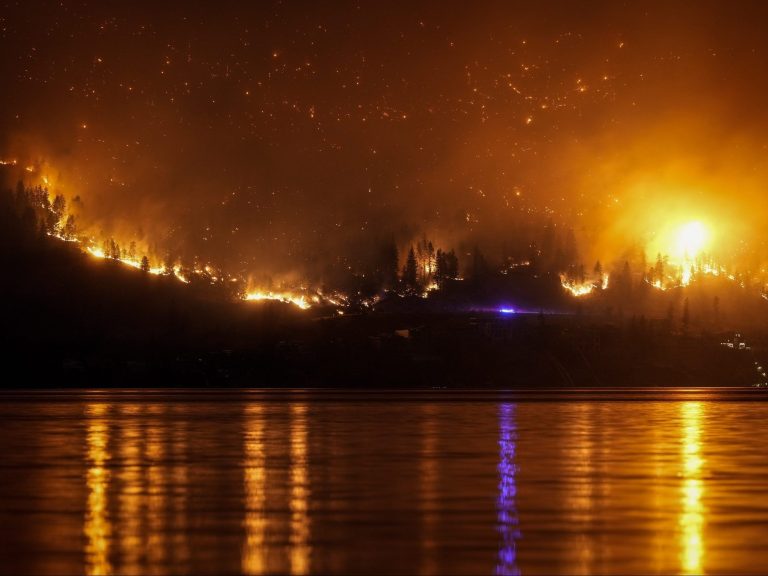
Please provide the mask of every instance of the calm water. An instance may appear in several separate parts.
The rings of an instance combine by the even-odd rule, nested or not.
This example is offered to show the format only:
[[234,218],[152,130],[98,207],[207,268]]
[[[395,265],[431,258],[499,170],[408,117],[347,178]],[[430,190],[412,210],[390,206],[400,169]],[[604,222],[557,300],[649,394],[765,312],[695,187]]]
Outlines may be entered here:
[[352,394],[335,392],[253,393],[5,393],[0,398],[0,571],[7,574],[326,573],[471,573],[475,574],[697,572],[765,572],[768,568],[768,404],[752,393],[703,392],[570,394],[526,395],[439,393]]

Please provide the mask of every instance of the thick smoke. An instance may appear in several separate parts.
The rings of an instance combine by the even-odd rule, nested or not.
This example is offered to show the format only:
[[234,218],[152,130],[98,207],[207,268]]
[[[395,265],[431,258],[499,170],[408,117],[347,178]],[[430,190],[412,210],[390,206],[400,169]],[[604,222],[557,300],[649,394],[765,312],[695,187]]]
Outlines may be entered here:
[[263,3],[246,8],[195,3],[143,7],[108,3],[36,6],[32,2],[8,10],[0,45],[5,55],[0,70],[10,89],[1,94],[2,154],[37,167],[30,181],[46,175],[70,200],[79,195],[78,219],[91,234],[136,241],[156,256],[205,261],[251,277],[322,277],[328,267],[352,266],[393,240],[402,251],[424,235],[464,256],[477,244],[494,260],[527,244],[547,221],[575,230],[583,260],[620,260],[639,247],[652,255],[672,226],[685,219],[702,219],[712,223],[722,255],[753,262],[765,217],[765,75],[768,44],[762,31],[764,4],[699,3],[694,13],[681,5],[596,3],[571,7],[562,3],[525,7],[497,3],[460,7],[449,15],[440,2],[405,7]]

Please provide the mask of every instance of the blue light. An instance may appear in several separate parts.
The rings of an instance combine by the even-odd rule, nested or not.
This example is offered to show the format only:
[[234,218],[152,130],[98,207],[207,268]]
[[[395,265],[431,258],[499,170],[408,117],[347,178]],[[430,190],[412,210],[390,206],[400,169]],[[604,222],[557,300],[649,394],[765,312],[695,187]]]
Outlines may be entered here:
[[500,310],[498,311],[503,314],[513,314],[515,313],[515,309],[513,308],[509,308],[506,307],[498,309]]
[[516,405],[508,403],[502,403],[499,409],[499,461],[497,469],[499,474],[498,494],[496,499],[497,529],[499,533],[499,546],[495,573],[500,576],[520,576],[521,570],[517,563],[518,542],[522,537],[517,508],[517,479],[516,448],[517,438]]

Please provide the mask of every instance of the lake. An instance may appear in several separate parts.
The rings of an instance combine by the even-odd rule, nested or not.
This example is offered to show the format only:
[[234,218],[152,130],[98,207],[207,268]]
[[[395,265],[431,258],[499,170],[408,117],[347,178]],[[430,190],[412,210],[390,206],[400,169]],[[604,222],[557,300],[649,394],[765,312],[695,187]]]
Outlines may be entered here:
[[632,390],[530,392],[394,391],[390,392],[193,390],[3,392],[0,396],[0,572],[7,574],[199,574],[323,573],[428,574],[763,573],[768,565],[768,456],[766,448],[767,396],[758,390]]

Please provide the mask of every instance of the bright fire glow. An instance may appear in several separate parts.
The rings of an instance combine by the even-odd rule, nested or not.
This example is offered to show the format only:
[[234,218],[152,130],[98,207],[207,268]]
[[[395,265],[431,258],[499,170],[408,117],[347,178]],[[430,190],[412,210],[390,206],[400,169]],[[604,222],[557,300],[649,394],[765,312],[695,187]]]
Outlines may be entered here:
[[288,292],[282,292],[278,293],[272,292],[264,292],[259,291],[246,294],[245,300],[250,301],[262,301],[266,300],[279,301],[292,304],[302,309],[308,309],[311,305],[304,295],[298,295]]
[[101,249],[93,247],[88,247],[87,249],[89,253],[97,258],[103,259],[107,257],[106,256],[105,253]]
[[568,281],[564,276],[561,276],[561,283],[562,287],[566,289],[571,295],[578,297],[587,295],[591,293],[595,289],[595,285],[591,283],[576,283]]
[[112,565],[110,561],[110,546],[113,534],[109,511],[110,472],[109,429],[105,416],[109,406],[104,404],[88,405],[89,419],[87,438],[87,451],[88,465],[86,479],[88,491],[84,529],[86,540],[86,565],[84,570],[86,574],[112,574]]
[[705,510],[702,502],[704,489],[702,478],[702,467],[704,462],[701,453],[701,439],[702,405],[698,402],[688,402],[682,405],[682,413],[683,437],[682,442],[683,458],[682,512],[679,520],[681,529],[680,541],[682,568],[683,573],[690,574],[699,574],[703,572],[703,561],[704,543],[703,539]]
[[647,282],[653,287],[662,290],[690,285],[699,275],[716,276],[724,276],[726,271],[722,264],[715,261],[709,252],[714,236],[712,227],[699,220],[688,220],[678,225],[668,228],[658,236],[658,240],[651,246],[651,255],[656,254],[663,256],[663,271],[660,276],[653,277]]
[[[39,181],[46,186],[41,192],[48,197],[44,201],[35,196],[36,207],[56,216],[56,222],[45,232],[50,237],[66,242],[77,244],[80,250],[95,258],[111,261],[147,272],[153,275],[173,277],[181,282],[188,284],[195,280],[205,283],[214,284],[246,282],[242,277],[228,274],[207,264],[197,264],[192,267],[185,267],[178,261],[172,265],[167,262],[161,265],[145,251],[142,257],[136,256],[143,251],[137,251],[136,243],[116,242],[112,239],[100,241],[83,233],[70,223],[69,219],[75,216],[64,209],[60,215],[52,210],[58,195],[59,183],[45,175]],[[350,305],[349,296],[335,291],[325,295],[321,290],[309,291],[305,286],[295,290],[283,289],[277,292],[260,290],[249,292],[243,295],[237,291],[238,297],[248,301],[267,300],[280,301],[294,305],[303,310],[310,308],[314,304],[322,304],[343,308]],[[361,300],[360,305],[370,308],[378,301],[379,296]],[[0,165],[14,165],[18,162],[14,159],[6,160],[2,159]],[[30,172],[38,172],[38,167],[30,165],[24,169]],[[431,283],[427,290],[437,289],[437,284]]]
[[578,297],[589,295],[596,289],[604,290],[608,288],[609,278],[609,274],[603,274],[598,280],[594,281],[577,282],[570,280],[564,275],[560,275],[561,282],[561,286],[573,296]]
[[679,228],[676,234],[676,241],[675,248],[672,254],[679,259],[695,259],[703,250],[707,245],[709,241],[709,230],[699,221],[693,221],[685,224]]
[[[86,249],[88,253],[97,258],[102,259],[111,259],[111,257],[105,254],[102,249],[94,246],[88,246]],[[137,269],[141,269],[141,263],[139,260],[127,258],[118,258],[114,260]],[[156,275],[160,275],[164,273],[165,269],[162,267],[152,267],[147,271],[151,274]],[[176,277],[183,282],[188,283],[188,282],[180,273],[180,267],[175,267],[173,272]]]

